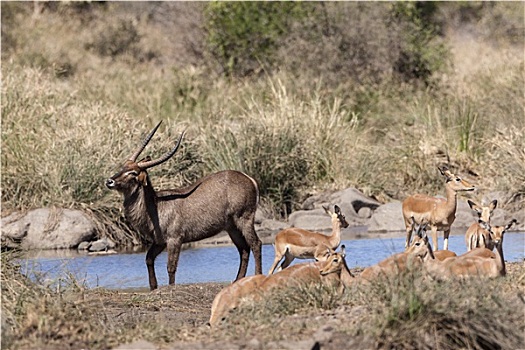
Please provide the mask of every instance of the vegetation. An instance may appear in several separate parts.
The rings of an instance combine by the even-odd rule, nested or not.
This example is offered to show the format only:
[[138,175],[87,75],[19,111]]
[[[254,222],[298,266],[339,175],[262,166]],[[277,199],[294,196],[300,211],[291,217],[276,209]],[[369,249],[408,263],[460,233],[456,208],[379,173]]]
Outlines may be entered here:
[[[156,188],[178,187],[213,171],[231,168],[247,172],[259,181],[263,205],[277,217],[285,217],[311,193],[354,186],[383,202],[399,200],[415,190],[431,194],[442,193],[442,184],[435,165],[447,164],[453,172],[469,177],[483,192],[506,191],[511,199],[500,206],[513,210],[525,207],[525,100],[523,2],[399,3],[335,2],[289,3],[111,2],[1,2],[2,63],[1,110],[2,214],[44,206],[74,207],[93,214],[99,224],[98,234],[124,244],[142,241],[121,216],[121,198],[103,184],[156,122],[165,121],[144,155],[157,156],[172,146],[181,130],[188,130],[182,149],[170,162],[150,171]],[[31,282],[21,275],[9,254],[2,252],[2,348],[50,347],[103,349],[141,337],[158,342],[193,339],[233,339],[255,333],[278,338],[285,335],[273,331],[275,322],[291,325],[295,339],[327,320],[308,316],[350,309],[357,310],[338,326],[337,332],[371,342],[362,347],[403,348],[523,348],[523,296],[523,273],[485,283],[436,283],[415,277],[350,291],[340,300],[321,290],[300,291],[309,301],[306,305],[291,297],[268,302],[263,309],[249,305],[233,314],[227,329],[174,327],[164,320],[141,318],[138,312],[122,322],[114,319],[111,306],[154,309],[167,300],[159,294],[130,294],[88,290],[70,278],[52,290],[43,281]],[[305,322],[292,316],[297,313],[309,319]]]
[[216,328],[211,329],[205,325],[208,318],[212,301],[223,285],[180,285],[162,288],[155,292],[115,291],[100,289],[87,289],[72,279],[49,283],[44,280],[30,281],[20,274],[11,254],[2,252],[1,284],[2,288],[2,349],[48,348],[75,349],[81,348],[107,349],[143,338],[160,346],[181,342],[188,343],[201,342],[210,347],[232,347],[232,342],[244,344],[254,337],[265,344],[274,341],[295,341],[309,339],[320,329],[330,327],[331,338],[321,347],[329,349],[339,349],[338,342],[354,348],[451,349],[461,348],[476,349],[519,349],[524,347],[523,294],[525,270],[522,263],[508,264],[507,277],[486,281],[476,279],[462,282],[436,282],[422,276],[418,271],[368,285],[356,285],[347,289],[341,298],[334,290],[319,286],[305,286],[294,289],[282,289],[262,301],[256,303],[246,302],[229,314],[226,320]]
[[[44,3],[40,4],[2,3],[2,189],[3,212],[51,205],[81,208],[91,212],[102,222],[100,234],[118,235],[126,225],[119,215],[120,199],[102,185],[155,122],[162,119],[166,121],[148,150],[154,155],[168,148],[182,129],[189,129],[182,152],[168,164],[151,171],[156,187],[180,186],[212,171],[230,168],[246,171],[259,181],[264,204],[278,216],[286,216],[312,192],[354,186],[382,201],[400,199],[415,189],[432,194],[440,192],[440,179],[435,170],[436,164],[447,163],[455,172],[473,177],[476,184],[487,191],[508,191],[514,199],[508,206],[523,206],[525,190],[523,154],[525,130],[522,42],[515,40],[524,33],[516,23],[524,3],[488,4],[383,3],[376,7],[366,3],[280,3],[138,4],[127,6],[117,3]],[[199,23],[187,24],[167,20],[167,13],[189,13]],[[475,21],[507,29],[487,35]],[[183,57],[173,57],[172,49],[186,44]],[[490,65],[474,64],[480,55],[486,57]],[[173,32],[183,37],[170,44]],[[462,39],[472,31],[476,41]],[[201,31],[189,30],[200,23]],[[131,234],[116,240],[126,242]]]

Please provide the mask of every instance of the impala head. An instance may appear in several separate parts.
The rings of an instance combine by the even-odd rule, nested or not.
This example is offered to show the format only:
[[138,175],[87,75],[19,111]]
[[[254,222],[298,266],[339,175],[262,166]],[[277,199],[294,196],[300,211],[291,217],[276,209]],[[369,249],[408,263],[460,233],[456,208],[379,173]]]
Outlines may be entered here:
[[490,232],[491,238],[495,243],[497,243],[503,240],[503,237],[506,231],[511,228],[512,225],[518,223],[516,219],[512,219],[507,225],[503,226],[491,226],[485,223],[481,224],[485,225],[484,229],[486,229]]
[[149,184],[147,169],[163,163],[172,157],[178,149],[182,141],[185,132],[182,132],[174,148],[158,158],[153,160],[149,156],[137,161],[136,160],[140,154],[145,148],[159,127],[161,123],[160,121],[150,132],[139,146],[133,153],[124,163],[121,170],[108,179],[106,181],[106,185],[109,189],[113,189],[121,192],[128,193],[132,192],[141,186],[148,186]]
[[338,272],[342,270],[344,266],[344,259],[346,255],[345,252],[345,245],[341,245],[341,252],[336,252],[330,255],[320,270],[320,274],[323,276],[333,273]]
[[493,212],[497,205],[497,200],[493,200],[488,206],[481,206],[470,200],[467,200],[468,204],[469,204],[470,208],[476,212],[478,216],[478,222],[484,222],[488,223],[490,222],[490,218]]
[[332,223],[333,221],[337,220],[342,228],[347,228],[349,225],[347,221],[346,220],[345,216],[337,205],[335,205],[334,208],[334,212],[332,213],[329,209],[328,207],[323,206],[323,208],[327,214],[331,216],[332,218]]
[[465,180],[464,180],[458,176],[450,172],[448,168],[444,166],[441,167],[438,167],[438,168],[442,175],[446,177],[446,186],[452,189],[457,192],[458,191],[472,191],[476,188],[474,186]]
[[335,254],[335,251],[326,245],[322,244],[318,246],[317,247],[314,253],[314,257],[315,261],[322,261],[320,262],[327,261],[330,257],[331,255]]
[[421,260],[425,260],[427,257],[434,258],[432,249],[428,240],[426,233],[420,235],[418,231],[418,234],[414,238],[411,245],[406,251],[411,257],[417,257],[421,259]]

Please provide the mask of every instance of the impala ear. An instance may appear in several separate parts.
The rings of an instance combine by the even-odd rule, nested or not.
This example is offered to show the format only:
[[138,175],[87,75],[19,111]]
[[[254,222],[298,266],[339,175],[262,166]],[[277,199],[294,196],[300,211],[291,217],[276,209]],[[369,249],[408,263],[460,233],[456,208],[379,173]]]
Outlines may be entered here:
[[340,214],[341,212],[340,207],[336,205],[334,206],[334,210],[336,214]]
[[490,210],[493,211],[497,206],[497,200],[493,200],[489,205]]
[[345,245],[341,245],[341,254],[343,258],[346,256]]
[[510,227],[514,224],[518,224],[517,220],[515,219],[513,219],[506,225],[505,230],[505,231],[509,229],[510,229]]
[[469,205],[472,210],[479,211],[480,209],[478,205],[474,202],[470,200],[467,200],[468,205]]
[[331,216],[332,214],[332,213],[327,206],[322,206],[326,213]]

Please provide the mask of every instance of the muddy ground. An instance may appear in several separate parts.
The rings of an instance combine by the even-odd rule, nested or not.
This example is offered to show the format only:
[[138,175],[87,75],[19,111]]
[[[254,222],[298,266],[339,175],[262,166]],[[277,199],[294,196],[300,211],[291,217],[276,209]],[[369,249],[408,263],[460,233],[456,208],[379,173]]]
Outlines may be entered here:
[[[117,349],[257,349],[376,349],[376,341],[365,336],[352,337],[342,331],[349,323],[359,322],[367,314],[363,307],[341,306],[332,310],[320,311],[307,315],[294,315],[277,318],[274,331],[288,333],[283,337],[275,337],[259,334],[256,327],[250,327],[240,334],[232,334],[225,323],[217,329],[210,329],[207,323],[210,316],[210,308],[215,295],[228,283],[201,283],[197,284],[180,284],[173,286],[163,286],[152,292],[147,289],[110,291],[106,290],[94,290],[85,296],[97,304],[116,327],[124,327],[128,324],[136,323],[137,319],[146,322],[150,322],[177,330],[175,340],[171,331],[166,337],[170,339],[140,340],[118,346]],[[525,265],[521,263],[507,263],[508,275],[525,277]],[[356,275],[360,273],[360,268],[351,271]],[[272,338],[281,340],[267,340]],[[238,332],[238,326],[234,332]]]

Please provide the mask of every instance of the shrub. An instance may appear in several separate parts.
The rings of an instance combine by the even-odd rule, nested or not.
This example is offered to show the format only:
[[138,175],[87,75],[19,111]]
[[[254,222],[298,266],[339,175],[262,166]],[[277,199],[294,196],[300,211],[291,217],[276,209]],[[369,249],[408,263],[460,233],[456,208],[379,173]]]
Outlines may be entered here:
[[291,21],[302,15],[303,8],[310,6],[304,3],[284,2],[210,2],[207,7],[205,13],[205,24],[208,34],[207,40],[210,50],[225,74],[230,75],[245,76],[257,71],[261,68],[269,68],[274,62],[278,38],[286,34]]

